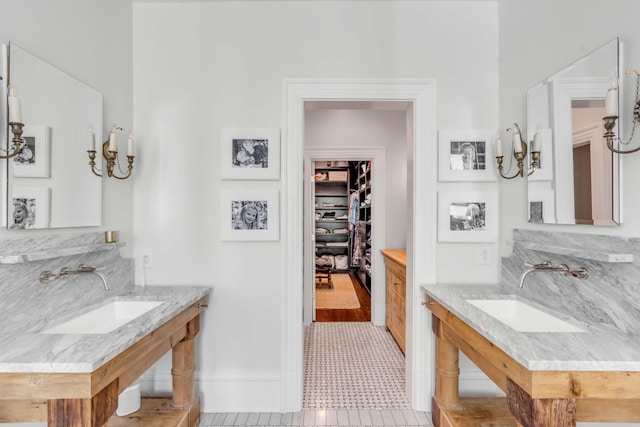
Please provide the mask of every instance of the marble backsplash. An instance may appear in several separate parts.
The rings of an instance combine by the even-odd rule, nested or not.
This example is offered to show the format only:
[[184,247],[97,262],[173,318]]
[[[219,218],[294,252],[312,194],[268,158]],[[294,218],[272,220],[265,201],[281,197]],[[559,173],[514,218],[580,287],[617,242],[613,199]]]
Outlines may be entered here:
[[[502,259],[502,277],[500,285],[510,292],[549,307],[557,311],[569,313],[577,319],[606,328],[615,328],[630,334],[640,334],[640,239],[613,236],[518,229],[513,231],[513,250],[511,255]],[[549,260],[553,265],[566,264],[570,270],[576,270],[580,267],[586,268],[590,276],[585,280],[564,276],[556,271],[534,271],[526,277],[523,288],[517,288],[521,275],[525,270],[524,262],[539,263]]]
[[[96,233],[60,234],[0,240],[0,291],[3,311],[16,314],[7,318],[2,327],[9,328],[22,322],[24,313],[28,313],[36,317],[42,312],[58,315],[77,310],[87,306],[108,296],[120,294],[133,286],[133,261],[120,256],[119,250],[120,244],[105,244],[103,232]],[[39,281],[40,272],[47,271],[57,274],[62,267],[68,267],[73,271],[81,264],[101,268],[100,272],[105,276],[110,287],[109,291],[105,291],[100,277],[91,273],[74,274],[62,279],[53,280],[44,284]],[[62,307],[55,307],[57,301],[65,301]],[[54,310],[42,310],[44,306],[49,307],[54,306]]]

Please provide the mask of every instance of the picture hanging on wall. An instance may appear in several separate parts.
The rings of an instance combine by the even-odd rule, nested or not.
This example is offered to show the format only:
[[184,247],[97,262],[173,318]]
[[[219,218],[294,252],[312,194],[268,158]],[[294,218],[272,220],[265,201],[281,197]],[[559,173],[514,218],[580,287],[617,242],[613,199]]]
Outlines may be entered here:
[[534,189],[528,189],[529,216],[528,221],[531,223],[542,223],[551,224],[556,223],[554,203],[554,190],[548,189],[542,189],[538,190]]
[[438,192],[438,241],[443,242],[493,242],[497,240],[498,197],[496,192],[470,191],[457,191],[453,192]]
[[497,132],[490,130],[439,130],[439,181],[493,181],[497,180],[495,157],[493,151],[493,147]]
[[13,187],[11,215],[9,219],[9,229],[25,229],[48,228],[50,221],[50,189],[46,187]]
[[226,241],[279,241],[279,195],[278,190],[221,190],[220,212],[221,240]]
[[33,125],[27,125],[23,127],[22,138],[24,142],[21,150],[19,154],[12,158],[13,164],[13,177],[27,177],[48,178],[50,175],[49,169],[50,159],[49,134],[51,129],[47,126]]
[[278,180],[280,176],[280,146],[279,129],[273,128],[221,128],[221,179],[254,180]]

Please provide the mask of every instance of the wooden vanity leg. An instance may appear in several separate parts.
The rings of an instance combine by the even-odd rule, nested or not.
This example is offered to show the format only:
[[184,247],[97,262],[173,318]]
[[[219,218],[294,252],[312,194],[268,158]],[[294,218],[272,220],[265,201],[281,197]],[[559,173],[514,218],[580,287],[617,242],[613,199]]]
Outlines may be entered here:
[[110,384],[90,399],[53,399],[48,401],[47,408],[47,423],[48,427],[99,427],[105,424],[117,409],[119,382],[116,380]]
[[510,411],[519,423],[525,427],[576,427],[576,408],[575,399],[534,399],[514,382],[509,378],[507,378],[507,403]]
[[441,320],[434,315],[432,318],[432,329],[436,337],[436,392],[432,402],[432,421],[436,427],[446,425],[443,421],[441,410],[460,408],[459,399],[459,351],[457,347],[443,337]]
[[172,405],[175,409],[190,410],[189,423],[190,426],[197,426],[199,422],[199,417],[200,409],[199,400],[195,394],[195,382],[194,378],[195,368],[195,337],[199,331],[199,322],[200,316],[198,315],[186,325],[187,330],[184,338],[172,347],[172,382],[173,388]]

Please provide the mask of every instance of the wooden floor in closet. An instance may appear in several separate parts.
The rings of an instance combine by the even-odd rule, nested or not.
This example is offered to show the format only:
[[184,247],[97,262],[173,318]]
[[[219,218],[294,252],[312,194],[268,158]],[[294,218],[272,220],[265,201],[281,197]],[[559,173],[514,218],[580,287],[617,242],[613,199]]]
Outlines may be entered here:
[[316,322],[366,322],[371,321],[371,301],[370,296],[364,287],[357,275],[351,274],[350,278],[354,286],[361,307],[357,309],[316,309]]

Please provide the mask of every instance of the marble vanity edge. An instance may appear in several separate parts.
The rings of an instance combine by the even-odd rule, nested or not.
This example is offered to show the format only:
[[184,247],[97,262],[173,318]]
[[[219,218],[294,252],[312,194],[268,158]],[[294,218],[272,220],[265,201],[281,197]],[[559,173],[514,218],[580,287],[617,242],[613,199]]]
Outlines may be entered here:
[[116,295],[110,295],[108,299],[137,299],[160,300],[167,302],[121,327],[107,334],[55,334],[47,335],[21,332],[19,336],[11,336],[3,333],[0,337],[0,373],[17,372],[67,372],[86,373],[94,371],[150,333],[195,302],[211,293],[211,287],[155,286],[135,287]]
[[555,246],[526,242],[521,243],[513,243],[525,249],[552,254],[563,255],[592,260],[613,263],[632,263],[634,260],[634,255],[631,253],[616,253],[596,251],[592,251]]
[[[518,332],[465,301],[469,299],[519,299],[531,304],[529,300],[513,293],[505,292],[505,289],[497,285],[424,285],[423,291],[472,328],[526,368],[530,370],[575,371],[640,371],[640,350],[636,348],[628,335],[615,333],[609,330],[594,329],[583,333]],[[594,353],[593,343],[606,339],[609,341],[606,348],[598,350],[600,354]],[[563,320],[578,324],[582,323],[566,315]],[[535,303],[531,305],[542,306]]]

